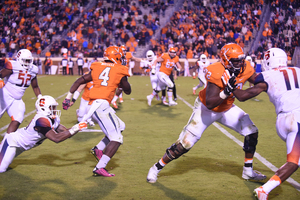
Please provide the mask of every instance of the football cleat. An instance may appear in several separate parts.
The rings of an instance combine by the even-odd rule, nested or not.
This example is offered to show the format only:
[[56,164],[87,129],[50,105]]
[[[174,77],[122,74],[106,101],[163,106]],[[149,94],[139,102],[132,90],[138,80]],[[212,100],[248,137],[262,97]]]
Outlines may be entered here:
[[101,158],[103,154],[103,151],[98,149],[96,145],[95,147],[93,147],[90,151],[91,154],[94,155],[94,156],[98,162],[99,162],[99,161]]
[[264,191],[262,187],[258,187],[260,188],[256,188],[253,192],[254,196],[257,198],[255,199],[262,200],[268,200],[268,194]]
[[158,174],[160,171],[161,170],[157,170],[156,165],[155,167],[155,163],[149,170],[147,177],[147,182],[151,183],[155,183],[157,179]]
[[266,179],[266,176],[257,171],[252,169],[252,168],[249,167],[251,169],[247,169],[248,167],[243,167],[243,171],[242,178],[246,180],[253,180],[258,181]]
[[93,176],[98,176],[111,177],[115,176],[115,174],[111,174],[104,168],[99,168],[101,169],[95,168],[95,170],[93,170]]
[[118,108],[116,101],[112,101],[111,103],[115,109],[119,109]]
[[168,102],[170,103],[167,105],[172,106],[178,105],[177,104],[177,102],[176,102],[172,100]]
[[123,103],[124,102],[123,98],[120,97],[119,100],[120,103]]
[[147,102],[150,107],[151,105],[152,97],[153,96],[149,95],[147,97]]

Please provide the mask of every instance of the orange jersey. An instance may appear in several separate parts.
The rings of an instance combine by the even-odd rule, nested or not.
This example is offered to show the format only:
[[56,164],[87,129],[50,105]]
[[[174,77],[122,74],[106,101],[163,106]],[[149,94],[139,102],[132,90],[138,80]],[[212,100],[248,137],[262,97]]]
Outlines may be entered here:
[[[205,76],[207,81],[212,83],[216,85],[220,88],[221,91],[223,91],[226,85],[224,84],[222,80],[222,75],[228,82],[229,78],[226,72],[225,71],[225,67],[219,62],[217,62],[210,65],[206,68],[206,71]],[[245,62],[246,64],[245,68],[243,73],[238,75],[236,79],[236,85],[237,83],[239,89],[241,89],[244,84],[255,72],[254,68],[251,66],[249,62]],[[222,112],[227,110],[231,108],[233,103],[234,103],[235,98],[232,93],[230,96],[225,99],[224,99],[222,103],[216,107],[211,110],[217,112]],[[199,98],[204,105],[206,106],[206,86],[204,89],[199,92]]]
[[161,57],[162,58],[165,60],[161,62],[160,72],[162,72],[169,76],[171,73],[176,64],[175,63],[179,62],[179,58],[180,57],[176,56],[173,58],[170,57],[168,53],[163,53]]
[[103,62],[96,62],[92,63],[90,68],[91,70],[91,74],[93,83],[93,87],[90,90],[90,101],[92,101],[96,99],[104,99],[108,101],[110,103],[114,96],[116,89],[117,89],[121,79],[125,76],[130,76],[128,72],[128,68],[127,67],[120,64],[109,63]]
[[[87,83],[84,89],[84,91],[82,95],[82,98],[87,101],[91,100],[90,99],[89,95],[90,91],[90,89],[91,89],[93,85],[93,81],[91,81]],[[84,73],[86,74],[90,73],[88,72]]]

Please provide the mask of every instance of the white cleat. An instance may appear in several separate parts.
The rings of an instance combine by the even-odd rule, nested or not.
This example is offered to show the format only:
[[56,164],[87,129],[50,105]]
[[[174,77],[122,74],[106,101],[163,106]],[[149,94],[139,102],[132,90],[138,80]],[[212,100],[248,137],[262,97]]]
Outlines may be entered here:
[[156,165],[155,167],[155,163],[149,170],[147,177],[147,182],[151,183],[155,183],[157,179],[158,174],[160,171],[161,170],[157,170]]
[[150,95],[148,95],[147,98],[148,105],[151,106],[152,96]]
[[173,101],[169,101],[169,106],[173,106],[177,105],[177,102],[176,102],[172,100]]
[[260,181],[266,179],[266,176],[257,171],[252,169],[252,168],[249,167],[251,169],[247,169],[248,167],[246,168],[247,167],[243,167],[243,171],[242,178],[246,180],[251,180]]
[[258,187],[260,188],[256,188],[253,192],[254,196],[257,198],[255,199],[262,200],[268,200],[268,194],[264,191],[262,187]]

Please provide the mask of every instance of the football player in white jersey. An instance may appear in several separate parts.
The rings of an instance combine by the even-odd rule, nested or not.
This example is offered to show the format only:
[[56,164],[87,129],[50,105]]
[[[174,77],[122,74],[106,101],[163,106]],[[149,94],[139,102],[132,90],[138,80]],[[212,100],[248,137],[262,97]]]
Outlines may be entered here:
[[73,126],[71,129],[68,129],[64,126],[60,124],[60,110],[55,110],[58,104],[54,98],[50,96],[46,95],[44,96],[40,96],[35,105],[37,112],[36,114],[30,122],[28,126],[21,128],[14,132],[5,135],[0,145],[0,173],[7,171],[7,169],[12,162],[14,158],[21,154],[23,152],[33,148],[41,144],[47,138],[56,143],[58,143],[72,136],[81,130],[87,128],[87,122],[82,122]]
[[[142,60],[141,62],[141,66],[148,68],[151,70],[150,73],[150,77],[151,85],[153,90],[157,87],[158,83],[157,71],[158,73],[160,68],[160,63],[158,63],[154,66],[152,66],[154,62],[157,58],[152,50],[148,50],[146,54],[146,60]],[[160,99],[157,93],[156,98],[157,100],[161,100]]]
[[270,192],[293,174],[297,170],[300,165],[300,105],[297,99],[300,99],[300,68],[294,67],[287,67],[287,56],[285,52],[278,48],[270,48],[264,55],[262,66],[263,72],[258,75],[255,80],[254,86],[245,90],[241,90],[237,89],[232,92],[238,100],[243,101],[254,97],[263,92],[267,93],[271,102],[274,104],[277,116],[276,124],[277,134],[282,140],[286,142],[287,154],[287,160],[285,164],[281,166],[269,180],[269,181],[260,187],[254,190],[254,194],[259,200],[263,199],[267,199]]
[[196,66],[199,68],[197,70],[198,74],[199,84],[197,86],[193,87],[193,92],[194,96],[196,94],[196,90],[201,87],[203,86],[205,87],[207,82],[205,78],[205,73],[204,71],[206,67],[210,65],[210,61],[207,58],[205,54],[203,54],[199,57],[201,58],[196,62]]
[[16,61],[11,60],[6,63],[4,68],[0,71],[0,119],[6,111],[11,119],[11,122],[7,129],[7,133],[10,133],[16,131],[22,122],[24,118],[25,109],[25,105],[22,99],[26,89],[31,85],[36,96],[38,97],[41,93],[40,89],[38,85],[37,76],[39,70],[37,66],[33,65],[33,59],[32,55],[30,51],[26,49],[22,49],[18,51],[16,57]]

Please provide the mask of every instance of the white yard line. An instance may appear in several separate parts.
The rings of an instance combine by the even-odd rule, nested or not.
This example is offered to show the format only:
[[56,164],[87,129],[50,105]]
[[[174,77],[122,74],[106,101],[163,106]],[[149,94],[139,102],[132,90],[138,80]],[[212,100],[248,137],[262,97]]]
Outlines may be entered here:
[[[243,147],[243,142],[239,141],[237,138],[232,135],[226,130],[217,123],[215,122],[212,124],[224,134],[240,146]],[[273,164],[268,161],[258,153],[256,151],[255,153],[255,157],[266,166],[271,170],[274,172],[275,172],[279,169],[273,165]],[[296,189],[300,192],[300,185],[298,182],[291,178],[288,178],[286,181],[289,183]],[[189,107],[192,109],[193,109],[193,106],[186,101],[178,95],[176,96],[182,101]]]

